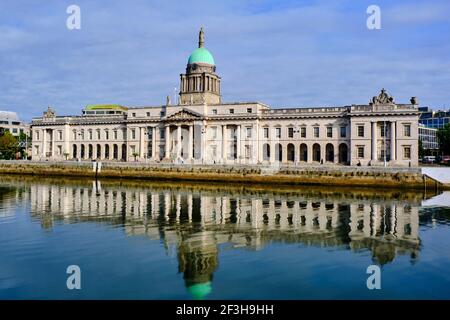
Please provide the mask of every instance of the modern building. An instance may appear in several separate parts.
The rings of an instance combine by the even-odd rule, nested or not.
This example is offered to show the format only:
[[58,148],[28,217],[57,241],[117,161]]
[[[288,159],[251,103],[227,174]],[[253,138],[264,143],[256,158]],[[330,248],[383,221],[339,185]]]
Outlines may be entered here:
[[0,131],[9,131],[12,135],[17,136],[18,136],[22,133],[29,135],[29,126],[21,121],[20,120],[16,112],[6,111],[0,111]]
[[439,149],[439,145],[437,137],[437,133],[438,129],[434,128],[427,127],[422,124],[419,124],[419,139],[422,143],[422,146],[424,150],[429,150],[431,154],[437,154],[437,153]]
[[419,123],[427,127],[439,129],[444,127],[444,125],[450,123],[450,111],[437,110],[437,111],[432,110],[428,107],[420,107],[419,109],[420,115],[419,119]]
[[34,118],[32,122],[33,140],[32,159],[37,160],[89,159],[204,164],[240,164],[301,165],[312,164],[373,165],[394,165],[405,166],[418,164],[418,104],[414,96],[408,104],[398,104],[384,89],[367,104],[355,104],[344,106],[288,108],[274,109],[261,102],[224,102],[222,98],[221,83],[213,56],[205,47],[204,31],[200,30],[198,47],[189,57],[185,72],[180,77],[181,82],[178,102],[172,103],[168,97],[165,105],[142,107],[111,105],[87,106],[81,116],[58,116],[50,106],[42,117]]

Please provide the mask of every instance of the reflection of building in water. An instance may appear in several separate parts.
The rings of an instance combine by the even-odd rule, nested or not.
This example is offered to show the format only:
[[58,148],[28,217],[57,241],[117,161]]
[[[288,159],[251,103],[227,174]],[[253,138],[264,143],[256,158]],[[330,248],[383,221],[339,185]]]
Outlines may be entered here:
[[149,189],[122,189],[110,187],[101,188],[48,185],[31,185],[31,196],[32,214],[41,216],[48,223],[47,213],[51,213],[51,219],[65,219],[72,221],[106,220],[115,223],[123,224],[128,235],[146,235],[153,239],[162,239],[168,251],[175,246],[178,253],[179,271],[183,273],[186,285],[194,297],[201,298],[210,292],[213,273],[218,266],[218,245],[225,243],[238,247],[257,249],[272,241],[291,243],[301,243],[312,246],[334,246],[356,250],[370,250],[375,261],[380,264],[389,263],[398,254],[409,254],[413,260],[419,251],[419,204],[409,201],[387,199],[382,201],[365,198],[354,199],[330,197],[315,197],[299,194],[260,194],[205,191],[169,188]]
[[18,188],[9,186],[5,186],[1,185],[0,188],[0,218],[5,217],[14,216],[15,213],[20,205],[26,202],[29,198],[29,194],[28,189],[24,187]]

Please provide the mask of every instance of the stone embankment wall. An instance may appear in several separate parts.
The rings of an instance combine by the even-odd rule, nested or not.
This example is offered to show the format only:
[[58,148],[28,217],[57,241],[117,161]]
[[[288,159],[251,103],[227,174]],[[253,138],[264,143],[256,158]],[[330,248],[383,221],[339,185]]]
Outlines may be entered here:
[[[428,177],[423,175],[420,168],[349,167],[345,166],[287,166],[273,167],[237,165],[217,165],[213,166],[197,165],[141,164],[143,163],[104,162],[98,176],[100,178],[167,180],[239,183],[306,185],[362,186],[369,187],[416,189],[429,188],[436,188],[445,189],[446,186]],[[0,161],[0,174],[30,175],[50,177],[65,176],[94,178],[93,164],[89,162],[41,162],[19,161]]]
[[[306,185],[357,186],[387,188],[399,188],[412,189],[435,188],[446,189],[446,186],[422,174],[420,168],[367,167],[329,166],[287,166],[273,167],[237,165],[181,165],[108,162],[103,162],[101,170],[98,174],[98,178],[170,180],[174,181],[178,180],[211,182],[242,183]],[[92,162],[41,162],[19,161],[0,161],[0,174],[30,175],[50,177],[62,176],[83,177],[95,177]]]

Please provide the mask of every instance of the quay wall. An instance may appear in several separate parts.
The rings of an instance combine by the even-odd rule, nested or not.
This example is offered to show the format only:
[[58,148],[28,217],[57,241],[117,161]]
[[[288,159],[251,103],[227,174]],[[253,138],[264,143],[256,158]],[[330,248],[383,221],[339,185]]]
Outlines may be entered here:
[[[229,165],[190,165],[158,164],[149,164],[126,162],[102,162],[101,170],[97,174],[98,178],[187,181],[217,182],[238,184],[244,183],[296,185],[357,186],[385,188],[418,189],[430,188],[448,189],[447,185],[443,184],[428,176],[423,174],[421,168],[399,167],[371,167],[349,166],[283,166]],[[84,162],[66,161],[62,162],[16,161],[0,161],[0,174],[45,176],[50,177],[66,176],[73,177],[83,177],[96,178],[92,162]]]

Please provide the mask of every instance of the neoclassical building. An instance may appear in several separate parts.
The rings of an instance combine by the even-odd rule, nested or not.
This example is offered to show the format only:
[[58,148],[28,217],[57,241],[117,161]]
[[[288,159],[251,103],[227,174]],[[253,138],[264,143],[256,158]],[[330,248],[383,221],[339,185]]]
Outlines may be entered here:
[[216,72],[216,66],[213,56],[205,47],[204,32],[200,30],[198,48],[190,55],[185,72],[180,75],[180,89],[178,101],[172,103],[168,97],[165,106],[134,107],[115,105],[96,105],[84,107],[81,116],[58,116],[51,107],[40,117],[32,120],[33,147],[32,160],[63,160],[67,159],[156,162],[194,164],[237,164],[296,165],[319,164],[412,166],[418,165],[418,104],[415,96],[406,104],[398,104],[384,89],[367,104],[330,107],[274,108],[259,102],[226,103],[222,101],[221,78]]

